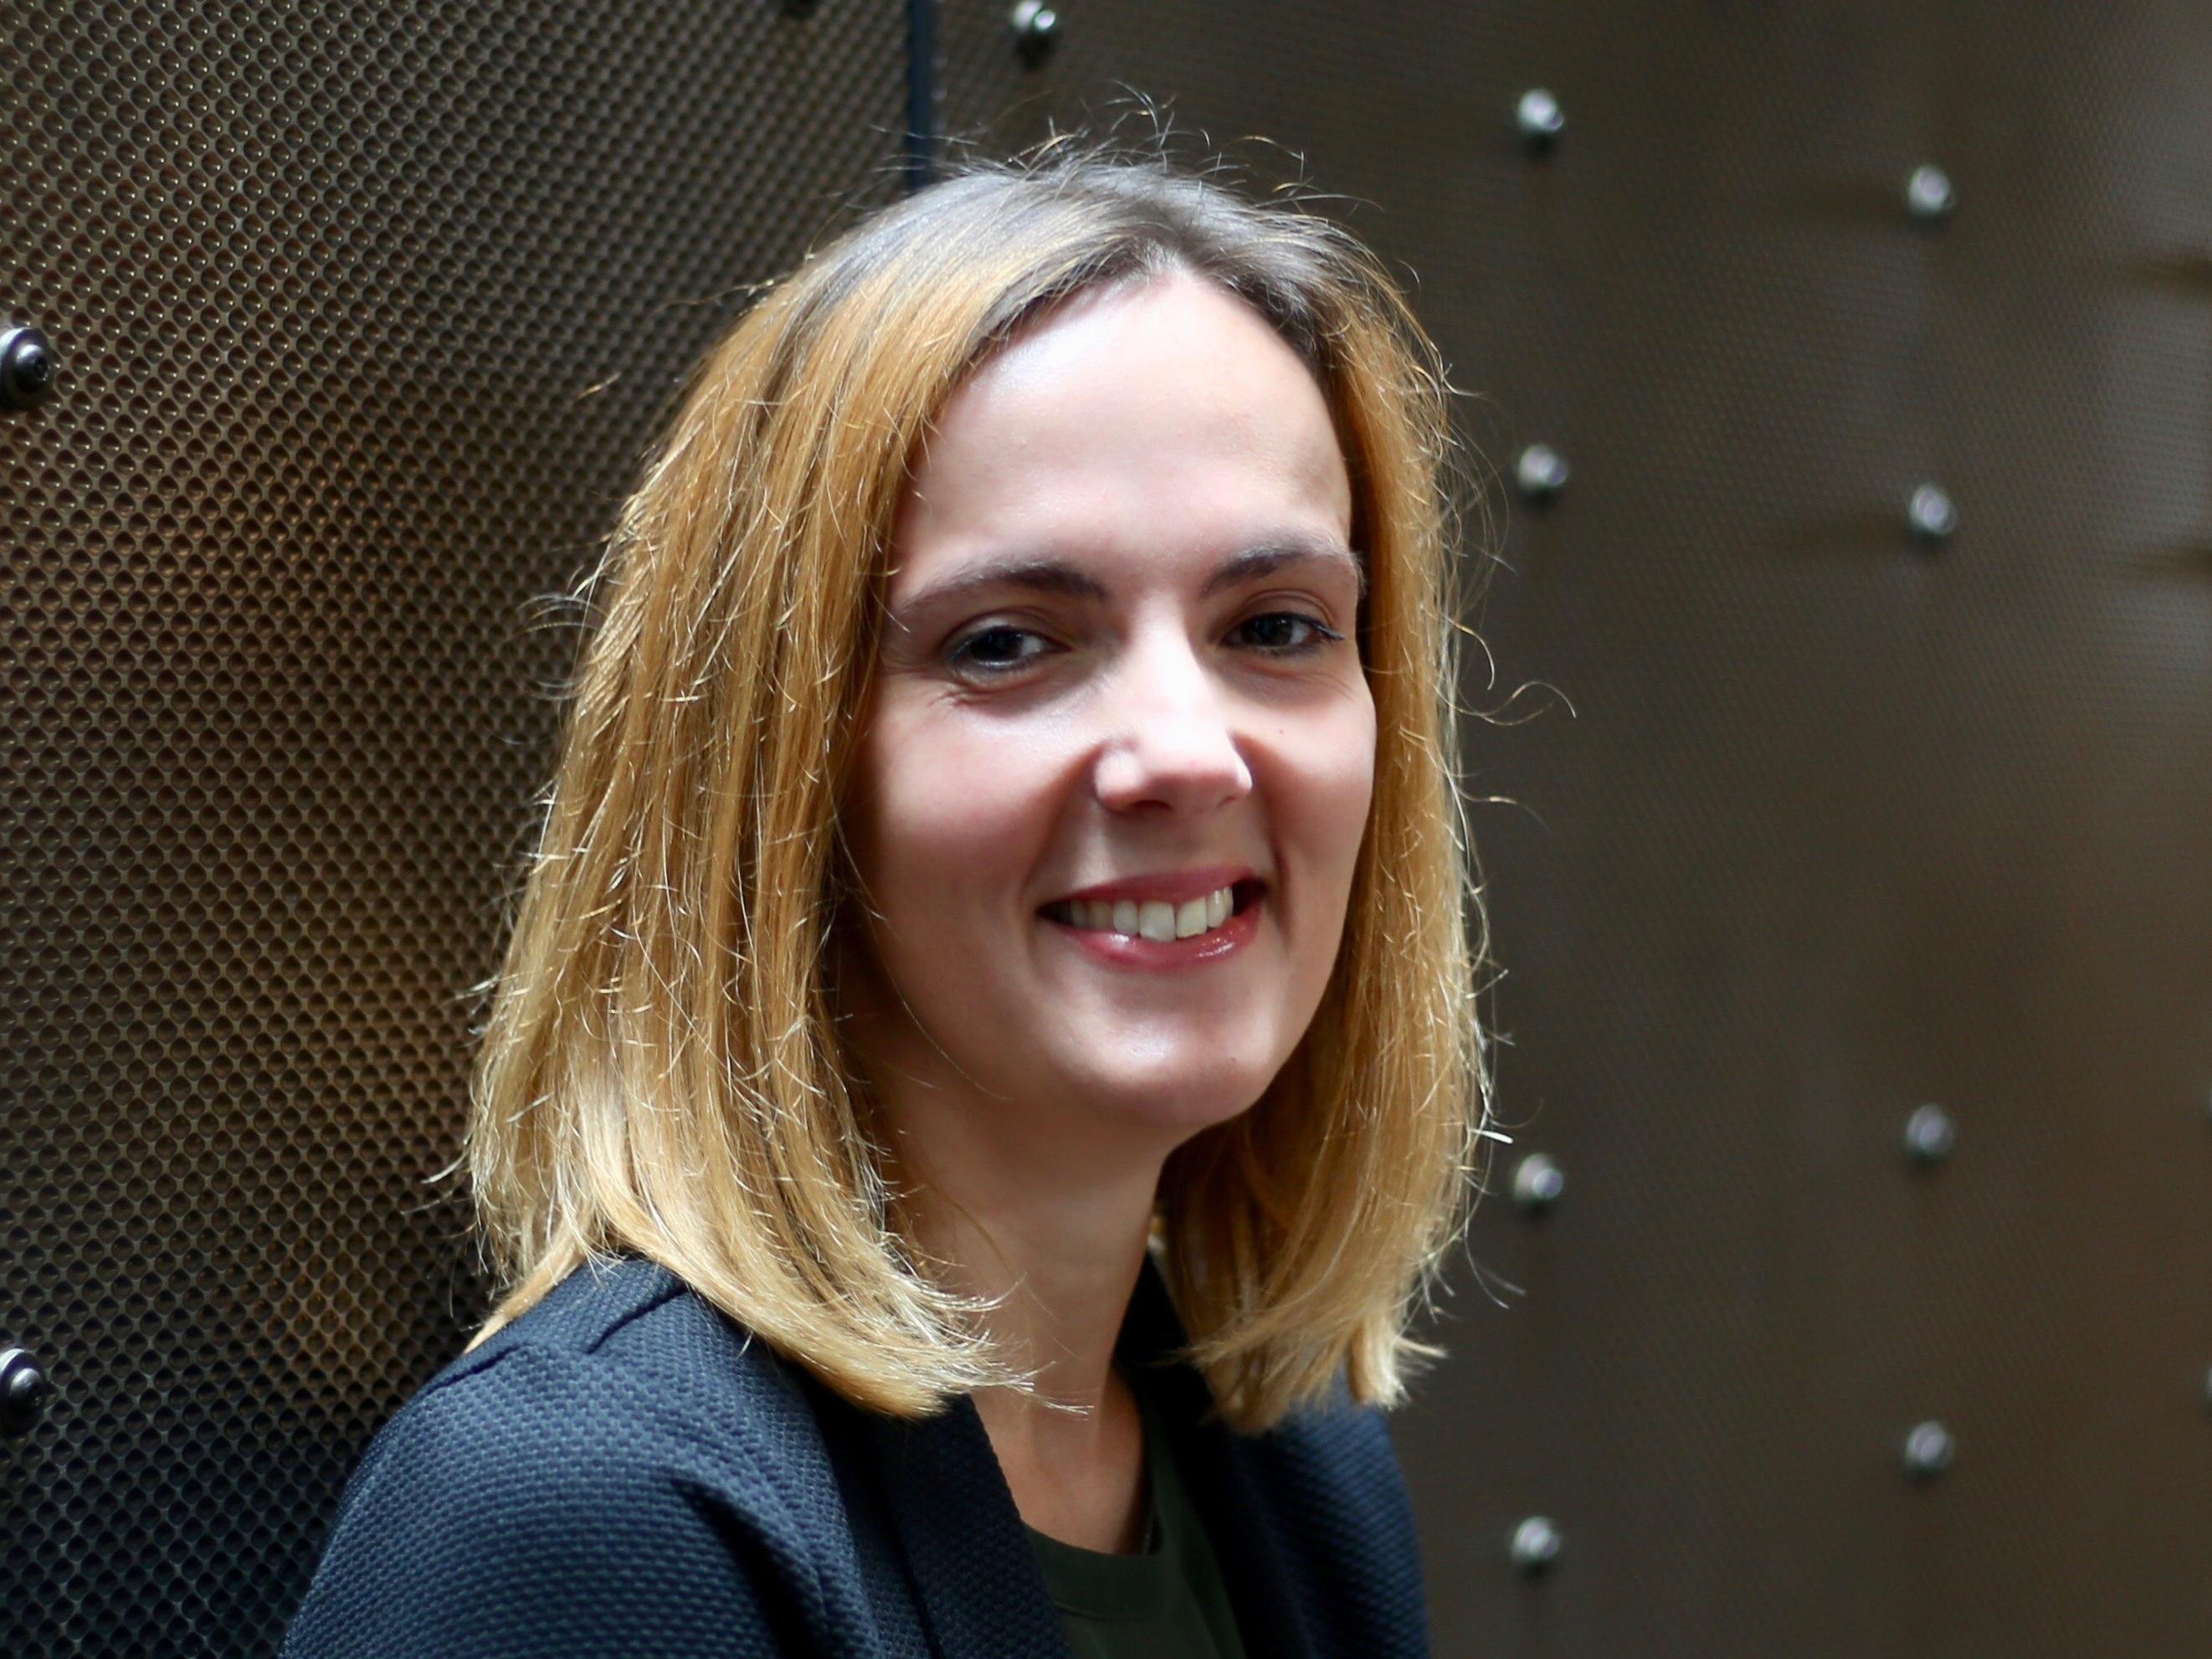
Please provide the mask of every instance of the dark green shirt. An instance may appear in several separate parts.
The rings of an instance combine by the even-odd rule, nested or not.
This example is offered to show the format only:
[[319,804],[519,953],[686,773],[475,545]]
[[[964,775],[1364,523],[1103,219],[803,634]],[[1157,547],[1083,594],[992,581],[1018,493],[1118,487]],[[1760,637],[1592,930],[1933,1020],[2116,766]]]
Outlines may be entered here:
[[1130,1376],[1143,1423],[1147,1487],[1145,1548],[1133,1555],[1093,1552],[1025,1527],[1075,1659],[1243,1659],[1244,1653],[1218,1562],[1198,1513],[1192,1507],[1148,1389],[1141,1379]]

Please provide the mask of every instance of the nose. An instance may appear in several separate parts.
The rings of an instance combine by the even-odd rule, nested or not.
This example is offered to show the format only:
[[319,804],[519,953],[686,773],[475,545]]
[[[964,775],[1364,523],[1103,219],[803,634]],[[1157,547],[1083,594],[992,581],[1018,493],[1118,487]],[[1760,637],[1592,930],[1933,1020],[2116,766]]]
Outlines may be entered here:
[[1140,646],[1133,646],[1117,665],[1104,699],[1104,732],[1095,765],[1094,788],[1102,804],[1115,812],[1160,805],[1180,814],[1201,814],[1251,793],[1252,775],[1238,746],[1233,702],[1179,629],[1163,629]]

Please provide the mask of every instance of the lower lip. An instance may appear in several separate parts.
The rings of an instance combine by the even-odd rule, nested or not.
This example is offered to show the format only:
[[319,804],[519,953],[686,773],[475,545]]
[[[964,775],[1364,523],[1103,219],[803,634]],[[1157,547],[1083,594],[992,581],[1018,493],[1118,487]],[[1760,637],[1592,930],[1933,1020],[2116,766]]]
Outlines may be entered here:
[[1158,971],[1192,968],[1220,961],[1243,950],[1255,935],[1259,912],[1266,896],[1261,895],[1225,919],[1219,927],[1187,939],[1164,941],[1104,931],[1079,928],[1045,916],[1039,919],[1101,963],[1119,968]]

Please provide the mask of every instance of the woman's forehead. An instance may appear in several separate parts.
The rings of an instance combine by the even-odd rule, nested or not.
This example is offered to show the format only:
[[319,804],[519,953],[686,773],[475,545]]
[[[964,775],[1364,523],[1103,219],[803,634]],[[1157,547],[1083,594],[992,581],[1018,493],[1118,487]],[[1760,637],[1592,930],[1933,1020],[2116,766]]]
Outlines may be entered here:
[[993,356],[948,402],[915,467],[895,535],[905,573],[953,551],[1067,543],[1112,545],[1123,537],[1151,548],[1165,539],[1218,553],[1283,520],[1312,535],[1349,533],[1351,484],[1325,398],[1302,362],[1256,312],[1215,284],[1183,276],[1083,296]]

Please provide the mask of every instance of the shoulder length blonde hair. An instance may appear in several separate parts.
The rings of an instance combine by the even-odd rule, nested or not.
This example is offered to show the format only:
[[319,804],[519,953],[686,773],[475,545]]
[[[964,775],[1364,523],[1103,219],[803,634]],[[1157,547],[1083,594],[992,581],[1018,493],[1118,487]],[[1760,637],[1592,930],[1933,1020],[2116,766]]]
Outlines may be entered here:
[[1489,1091],[1472,978],[1487,939],[1455,781],[1452,441],[1443,365],[1394,280],[1347,232],[1287,201],[1261,205],[1164,158],[1057,143],[1013,163],[976,162],[864,220],[769,288],[705,354],[617,520],[589,587],[606,599],[578,667],[556,770],[483,1034],[464,1156],[501,1293],[478,1342],[582,1265],[624,1250],[650,1258],[847,1399],[888,1414],[922,1418],[980,1385],[1026,1387],[965,1301],[922,1272],[833,1016],[830,935],[852,886],[837,831],[839,789],[873,657],[891,524],[917,445],[960,379],[1028,320],[1075,291],[1181,268],[1224,284],[1267,318],[1310,368],[1333,411],[1354,489],[1353,538],[1369,576],[1358,637],[1378,720],[1375,787],[1338,961],[1315,1020],[1292,1058],[1254,1108],[1177,1148],[1159,1185],[1154,1248],[1198,1366],[1231,1427],[1252,1434],[1329,1394],[1340,1367],[1358,1402],[1399,1404],[1409,1358],[1442,1355],[1407,1334],[1462,1225]]

